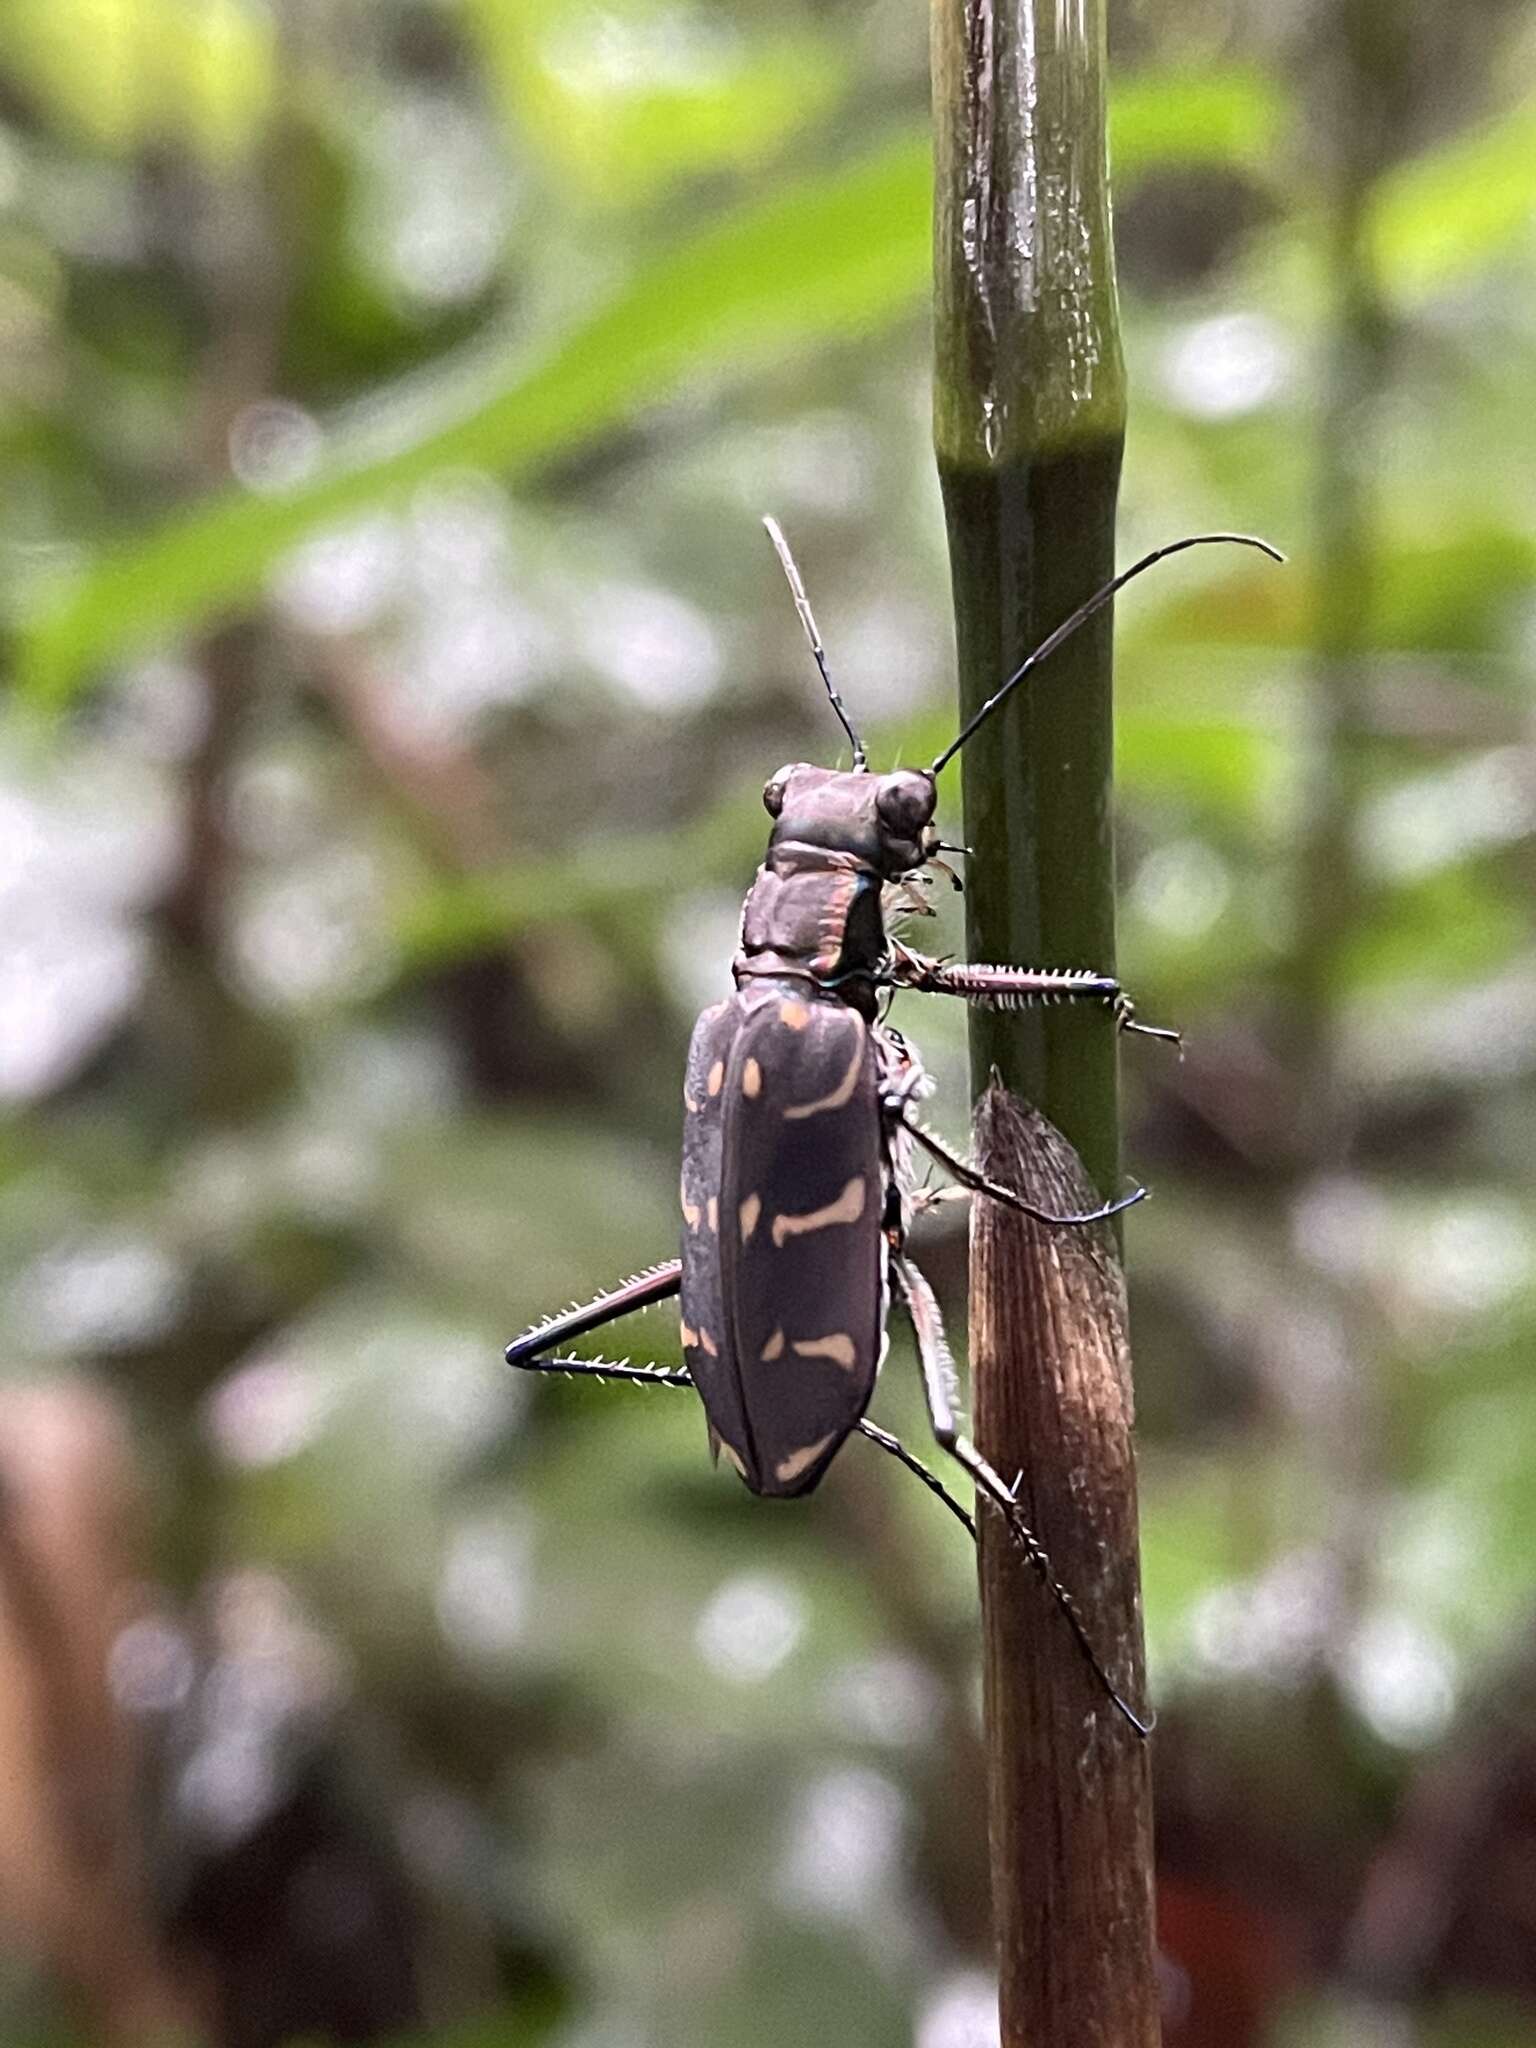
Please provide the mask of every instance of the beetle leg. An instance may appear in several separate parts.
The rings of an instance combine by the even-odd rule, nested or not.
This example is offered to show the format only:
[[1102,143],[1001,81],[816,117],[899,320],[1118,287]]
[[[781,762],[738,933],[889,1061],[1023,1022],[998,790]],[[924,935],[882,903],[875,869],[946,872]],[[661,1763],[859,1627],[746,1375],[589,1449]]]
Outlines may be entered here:
[[[512,1361],[528,1371],[594,1379],[602,1384],[614,1382],[681,1389],[695,1386],[691,1375],[685,1368],[635,1367],[626,1362],[571,1357],[523,1355]],[[857,1425],[859,1432],[896,1459],[934,1494],[976,1539],[974,1518],[931,1471],[896,1436],[865,1419]]]
[[1061,1216],[1042,1210],[1014,1191],[990,1179],[953,1152],[931,1133],[907,1116],[898,1114],[896,1119],[906,1131],[965,1188],[976,1194],[982,1194],[1043,1224],[1055,1227],[1084,1226],[1105,1220],[1147,1198],[1149,1191],[1139,1185],[1132,1193],[1093,1211]]
[[1097,1655],[1076,1602],[1055,1575],[1048,1553],[1024,1518],[1015,1493],[959,1430],[952,1396],[957,1377],[936,1298],[923,1274],[900,1252],[892,1252],[891,1261],[916,1337],[931,1425],[936,1442],[969,1473],[979,1493],[987,1496],[1005,1517],[1010,1533],[1066,1618],[1083,1655],[1113,1705],[1143,1738],[1151,1733],[1153,1722],[1137,1715],[1109,1679]]
[[601,1359],[541,1356],[536,1358],[521,1357],[514,1361],[521,1369],[570,1377],[588,1377],[603,1383],[615,1382],[691,1389],[694,1384],[690,1373],[683,1368],[643,1367]]
[[880,1096],[883,1109],[889,1114],[897,1112],[907,1103],[923,1098],[932,1092],[933,1084],[915,1050],[899,1032],[882,1022],[876,1036]]
[[974,1542],[976,1535],[975,1521],[964,1506],[951,1495],[936,1475],[902,1444],[897,1437],[863,1418],[857,1427],[860,1433],[897,1459],[941,1500],[949,1510],[967,1529]]
[[882,899],[882,915],[887,923],[906,915],[930,918],[938,914],[923,897],[912,878],[886,884]]
[[569,1342],[629,1313],[643,1309],[678,1293],[681,1285],[681,1261],[671,1260],[637,1274],[583,1306],[571,1308],[540,1323],[518,1337],[506,1348],[506,1363],[516,1366],[530,1365],[558,1345]]
[[1181,1044],[1179,1032],[1137,1022],[1134,1003],[1116,979],[1087,970],[1030,968],[979,964],[947,965],[896,942],[892,945],[890,975],[894,985],[919,991],[955,996],[981,1007],[997,1010],[1020,1009],[1037,1003],[1094,1000],[1107,1004],[1115,1019],[1118,1029]]

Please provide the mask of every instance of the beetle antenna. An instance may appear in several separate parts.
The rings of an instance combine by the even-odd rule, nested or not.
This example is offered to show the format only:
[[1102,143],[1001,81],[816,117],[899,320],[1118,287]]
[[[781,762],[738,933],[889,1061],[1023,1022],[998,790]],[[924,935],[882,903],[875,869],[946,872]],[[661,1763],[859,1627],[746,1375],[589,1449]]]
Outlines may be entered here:
[[936,776],[1018,684],[1117,594],[1130,581],[1169,556],[1198,545],[1226,543],[1255,547],[1280,564],[1286,559],[1282,553],[1260,537],[1231,533],[1213,533],[1187,536],[1152,551],[1104,585],[1057,627],[1024,661],[994,694],[979,708],[948,747],[935,759],[929,772]]
[[795,606],[833,709],[852,745],[854,771],[867,770],[866,750],[831,679],[824,650],[800,573],[781,528],[772,516],[764,515],[763,523],[776,552],[790,587]]

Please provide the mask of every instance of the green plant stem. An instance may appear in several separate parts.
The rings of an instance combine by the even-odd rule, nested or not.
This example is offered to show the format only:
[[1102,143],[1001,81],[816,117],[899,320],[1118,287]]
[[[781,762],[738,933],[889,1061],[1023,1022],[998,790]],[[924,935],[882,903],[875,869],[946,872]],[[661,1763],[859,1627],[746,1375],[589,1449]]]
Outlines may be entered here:
[[[1059,621],[1114,572],[1114,519],[1126,412],[1105,167],[1102,0],[1068,11],[1033,0],[940,0],[933,17],[936,144],[935,441],[951,554],[962,714],[967,716]],[[968,942],[973,959],[1114,969],[1111,619],[1106,611],[1059,651],[962,752],[966,839],[978,852],[968,871]],[[979,1093],[993,1067],[1069,1136],[1101,1190],[1111,1193],[1119,1169],[1114,1035],[1097,1020],[1056,1011],[978,1016],[972,1028],[973,1091]]]
[[[936,142],[936,447],[952,560],[962,718],[968,717],[1054,628],[1113,573],[1115,512],[1125,413],[1105,157],[1102,0],[1065,10],[1045,0],[936,0],[933,29]],[[1160,2024],[1152,1936],[1150,1779],[1146,1751],[1113,1712],[995,1511],[980,1515],[985,1737],[993,1904],[1003,2048],[1156,2048]],[[1129,1366],[1118,1267],[1109,1238],[1044,1230],[982,1200],[973,1215],[970,1336],[978,1449],[1009,1479],[1065,1576],[1104,1669],[1139,1701],[1142,1672]],[[970,955],[978,960],[1113,970],[1112,631],[1107,610],[1048,660],[963,749]],[[1108,1194],[1118,1175],[1116,1037],[1109,1017],[1068,1009],[972,1017],[971,1050],[982,1166],[1057,1214],[1084,1206],[1088,1176]]]

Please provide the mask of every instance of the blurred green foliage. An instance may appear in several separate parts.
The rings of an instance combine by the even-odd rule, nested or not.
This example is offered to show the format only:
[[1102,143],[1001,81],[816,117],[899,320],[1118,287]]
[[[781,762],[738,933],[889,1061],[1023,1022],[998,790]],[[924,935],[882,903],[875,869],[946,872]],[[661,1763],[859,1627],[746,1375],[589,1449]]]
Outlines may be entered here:
[[[77,1373],[110,1390],[138,1430],[167,1622],[216,1669],[221,1587],[280,1586],[269,1667],[325,1658],[324,1713],[279,1722],[274,1801],[310,1755],[336,1756],[407,1886],[433,2041],[964,2044],[986,1980],[970,1559],[933,1503],[855,1444],[811,1504],[776,1511],[713,1472],[687,1398],[506,1381],[498,1351],[522,1324],[672,1250],[678,1076],[691,1014],[723,980],[764,822],[754,792],[782,759],[836,753],[757,515],[785,520],[876,763],[931,755],[953,727],[941,528],[927,442],[924,10],[874,3],[688,6],[675,0],[12,0],[0,45],[0,557],[13,698],[0,746],[0,1270],[13,1379]],[[1184,1027],[1187,1060],[1129,1059],[1127,1155],[1159,1197],[1132,1219],[1149,1630],[1166,1732],[1159,1777],[1166,1870],[1266,1929],[1260,2040],[1321,2045],[1393,2021],[1435,2048],[1515,2048],[1532,2030],[1530,1815],[1491,1794],[1442,1838],[1418,1824],[1442,1778],[1530,1783],[1536,1531],[1536,978],[1531,725],[1536,219],[1529,7],[1415,0],[1386,59],[1353,70],[1300,10],[1192,3],[1117,16],[1113,131],[1132,404],[1122,552],[1205,526],[1264,531],[1292,554],[1286,575],[1202,559],[1139,586],[1121,607],[1122,968],[1146,1015]],[[186,1700],[155,1709],[171,1889],[194,1901],[216,1856],[185,1816]],[[941,1085],[937,1121],[964,1138],[963,1019],[904,1011]],[[1420,1944],[1383,1957],[1372,1877],[1409,1870],[1436,1902]],[[0,1987],[13,2038],[40,2038],[53,1979],[17,1964]],[[963,1226],[942,1210],[922,1248],[963,1331]],[[920,1441],[911,1359],[896,1334],[878,1413]],[[657,1313],[623,1336],[636,1358],[676,1359],[675,1322]]]

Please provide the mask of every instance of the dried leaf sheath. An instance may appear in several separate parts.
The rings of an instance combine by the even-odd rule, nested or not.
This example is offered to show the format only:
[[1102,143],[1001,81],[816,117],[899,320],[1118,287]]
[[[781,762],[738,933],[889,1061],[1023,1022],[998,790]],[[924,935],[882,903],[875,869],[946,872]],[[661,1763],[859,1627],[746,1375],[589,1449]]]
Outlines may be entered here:
[[[1150,1764],[1147,1746],[1128,1736],[994,1515],[982,1518],[981,1568],[986,1612],[985,1683],[995,1921],[1006,2048],[1154,2048],[1160,2037],[1152,1926]],[[971,1345],[977,1437],[1007,1477],[1022,1469],[1024,1512],[1043,1539],[1116,1683],[1136,1704],[1145,1701],[1132,1441],[1132,1403],[1122,1274],[1109,1229],[1053,1232],[980,1200],[973,1216]],[[1054,1209],[1081,1206],[1092,1189],[1072,1150],[1044,1118],[994,1084],[979,1106],[980,1161],[988,1173]]]

